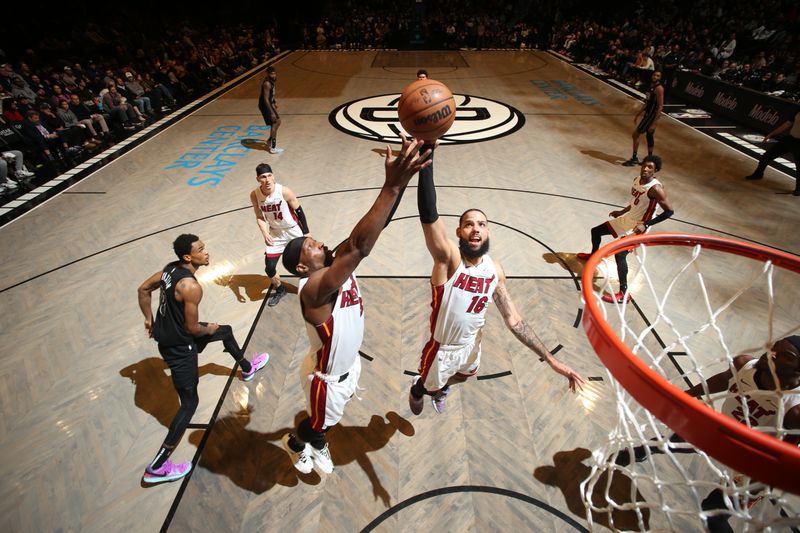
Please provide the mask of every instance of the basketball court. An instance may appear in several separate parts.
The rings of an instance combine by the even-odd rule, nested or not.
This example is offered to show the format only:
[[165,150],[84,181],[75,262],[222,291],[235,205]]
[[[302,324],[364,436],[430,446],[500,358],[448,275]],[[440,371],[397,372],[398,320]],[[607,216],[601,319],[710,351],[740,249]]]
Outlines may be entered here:
[[[409,528],[449,531],[586,531],[588,526],[578,484],[590,473],[590,457],[616,422],[615,401],[606,372],[583,332],[580,278],[584,264],[574,254],[590,250],[590,230],[626,202],[636,170],[619,165],[630,156],[633,117],[642,102],[542,51],[382,52],[297,52],[277,57],[277,99],[283,123],[277,139],[284,153],[269,155],[257,101],[262,73],[253,73],[175,115],[66,190],[0,229],[6,259],[0,267],[2,371],[0,373],[3,531],[245,531],[250,530],[403,531]],[[269,162],[278,180],[298,195],[313,235],[332,247],[343,240],[374,200],[384,178],[381,152],[396,133],[390,107],[420,67],[451,88],[459,105],[454,128],[435,154],[439,212],[454,233],[459,215],[470,206],[484,209],[491,223],[491,256],[502,261],[516,306],[550,350],[588,380],[583,394],[569,394],[566,380],[549,370],[506,329],[498,312],[488,311],[479,377],[455,388],[441,416],[428,403],[420,417],[411,414],[406,397],[428,329],[430,261],[417,217],[415,177],[393,220],[358,271],[365,297],[366,326],[359,397],[349,403],[342,423],[328,433],[335,470],[332,475],[298,475],[281,446],[280,437],[294,427],[304,408],[298,372],[308,344],[296,294],[289,294],[275,307],[267,307],[262,241],[249,202],[257,163]],[[730,237],[800,254],[800,199],[790,195],[794,180],[770,167],[758,183],[742,179],[756,166],[754,160],[665,115],[656,132],[656,152],[665,162],[660,177],[676,213],[654,230]],[[199,318],[230,325],[248,354],[269,351],[270,363],[252,382],[243,383],[222,346],[211,345],[200,357],[200,406],[173,459],[196,462],[190,479],[153,487],[141,486],[142,471],[161,443],[179,402],[154,342],[146,338],[135,292],[141,282],[173,259],[171,243],[179,233],[197,233],[210,250],[211,264],[198,272],[205,291]],[[765,338],[765,306],[760,294],[737,304],[720,324],[733,353],[760,348]],[[711,300],[720,300],[751,271],[733,260],[711,258],[704,264]],[[778,278],[776,332],[798,323],[797,276]],[[658,312],[633,261],[630,281],[638,321],[645,323]],[[650,258],[649,271],[667,280],[687,251],[664,248]],[[679,322],[703,301],[687,287],[680,294]],[[639,529],[635,518],[619,511],[612,519],[615,529]],[[608,530],[608,515],[593,519],[596,531]],[[631,497],[622,479],[614,490]],[[697,353],[712,345],[699,337]],[[293,293],[298,280],[283,277]]]

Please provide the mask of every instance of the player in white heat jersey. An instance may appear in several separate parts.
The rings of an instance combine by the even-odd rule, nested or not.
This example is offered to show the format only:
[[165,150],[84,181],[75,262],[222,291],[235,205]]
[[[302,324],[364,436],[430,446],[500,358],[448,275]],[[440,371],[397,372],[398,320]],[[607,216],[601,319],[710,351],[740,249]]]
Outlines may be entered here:
[[444,411],[451,385],[462,382],[477,373],[481,354],[481,333],[488,307],[493,301],[502,315],[507,326],[522,343],[533,351],[555,371],[568,378],[570,390],[582,389],[584,379],[569,367],[555,359],[542,343],[532,328],[523,320],[506,289],[504,272],[499,262],[488,256],[490,226],[486,216],[480,209],[469,209],[461,215],[456,233],[459,240],[458,245],[450,239],[436,209],[436,197],[432,165],[420,171],[418,191],[418,206],[427,247],[434,261],[430,282],[432,287],[431,337],[423,349],[419,369],[420,376],[415,379],[409,394],[409,406],[415,415],[423,410],[425,395],[430,395],[434,409],[440,413]]
[[[660,181],[655,178],[655,174],[662,169],[661,157],[649,155],[641,162],[640,175],[634,179],[631,189],[631,197],[627,206],[623,209],[610,212],[611,219],[591,229],[592,249],[590,253],[577,253],[577,259],[586,260],[599,249],[601,238],[605,235],[622,238],[628,235],[645,233],[650,227],[671,217],[674,213],[672,206]],[[630,300],[630,294],[627,294],[627,280],[628,268],[626,259],[629,251],[622,251],[615,255],[619,281],[619,291],[613,295],[604,293],[601,298],[608,303],[623,303],[624,299]],[[658,205],[663,211],[657,216],[653,216]]]
[[333,465],[324,433],[341,419],[345,405],[355,393],[361,368],[359,354],[364,328],[363,302],[354,271],[363,258],[368,255],[395,209],[410,178],[427,163],[418,153],[419,143],[404,140],[399,155],[395,158],[387,146],[384,184],[378,197],[366,215],[358,222],[348,238],[336,248],[335,255],[320,242],[309,236],[295,238],[288,243],[283,253],[283,266],[301,278],[299,296],[311,348],[301,368],[301,380],[306,396],[309,416],[299,423],[296,433],[283,435],[283,444],[295,468],[302,473],[308,473],[315,467],[323,473],[332,473]]
[[292,239],[309,233],[307,221],[299,201],[291,189],[276,182],[275,177],[269,164],[263,163],[256,166],[257,180],[260,185],[249,194],[258,226],[266,245],[265,260],[265,271],[270,279],[273,293],[268,302],[268,306],[275,306],[286,293],[286,289],[281,282],[280,277],[277,273],[276,267],[287,243]]

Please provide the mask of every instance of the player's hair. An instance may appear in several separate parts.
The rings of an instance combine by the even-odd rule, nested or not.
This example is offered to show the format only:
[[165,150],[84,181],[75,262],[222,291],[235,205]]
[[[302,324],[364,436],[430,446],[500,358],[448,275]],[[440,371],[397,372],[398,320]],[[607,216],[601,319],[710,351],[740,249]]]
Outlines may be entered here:
[[269,73],[275,72],[276,68],[275,70],[274,66],[271,65],[267,67],[266,72]]
[[662,160],[660,156],[654,155],[649,155],[644,158],[642,162],[643,164],[647,162],[653,162],[656,171],[660,171],[662,167]]
[[256,172],[257,176],[260,176],[267,173],[271,173],[273,172],[270,165],[265,163],[260,163],[256,168]]
[[427,78],[428,74],[427,70],[423,69],[419,69],[416,74],[417,78],[418,77],[421,75],[425,75]]
[[800,336],[795,335],[787,337],[783,339],[790,343],[797,349],[798,353],[800,353]]
[[178,258],[182,260],[183,256],[186,255],[191,254],[192,244],[195,242],[199,241],[199,237],[193,234],[182,234],[177,237],[173,243],[173,249]]
[[300,276],[296,269],[300,259],[300,255],[305,238],[304,236],[293,238],[288,244],[287,244],[282,254],[282,262],[285,269],[295,275]]
[[475,208],[471,208],[469,209],[468,209],[462,213],[459,219],[459,228],[463,222],[463,219],[466,214],[470,212],[475,211],[479,212],[484,215],[488,222],[488,217],[485,212],[484,213],[481,209]]

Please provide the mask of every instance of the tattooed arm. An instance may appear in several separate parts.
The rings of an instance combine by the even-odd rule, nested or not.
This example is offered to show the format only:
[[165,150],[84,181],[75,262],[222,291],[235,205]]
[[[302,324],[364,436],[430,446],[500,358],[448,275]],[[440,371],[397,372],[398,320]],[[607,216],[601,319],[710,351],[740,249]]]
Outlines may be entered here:
[[499,263],[495,262],[496,269],[498,273],[498,284],[493,295],[493,300],[504,319],[506,325],[520,342],[536,353],[541,361],[546,361],[554,371],[569,379],[569,389],[573,392],[583,389],[584,380],[580,375],[565,364],[557,360],[543,344],[536,333],[524,320],[517,310],[505,285],[505,275]]

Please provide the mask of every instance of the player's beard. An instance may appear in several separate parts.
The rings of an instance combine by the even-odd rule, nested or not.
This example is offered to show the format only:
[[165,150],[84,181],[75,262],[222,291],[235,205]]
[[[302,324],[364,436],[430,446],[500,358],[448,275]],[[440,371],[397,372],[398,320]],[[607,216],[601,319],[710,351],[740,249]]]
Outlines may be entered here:
[[465,256],[469,258],[473,259],[481,257],[486,254],[489,250],[489,238],[486,238],[478,249],[474,250],[469,246],[469,241],[459,238],[459,248],[461,253]]

